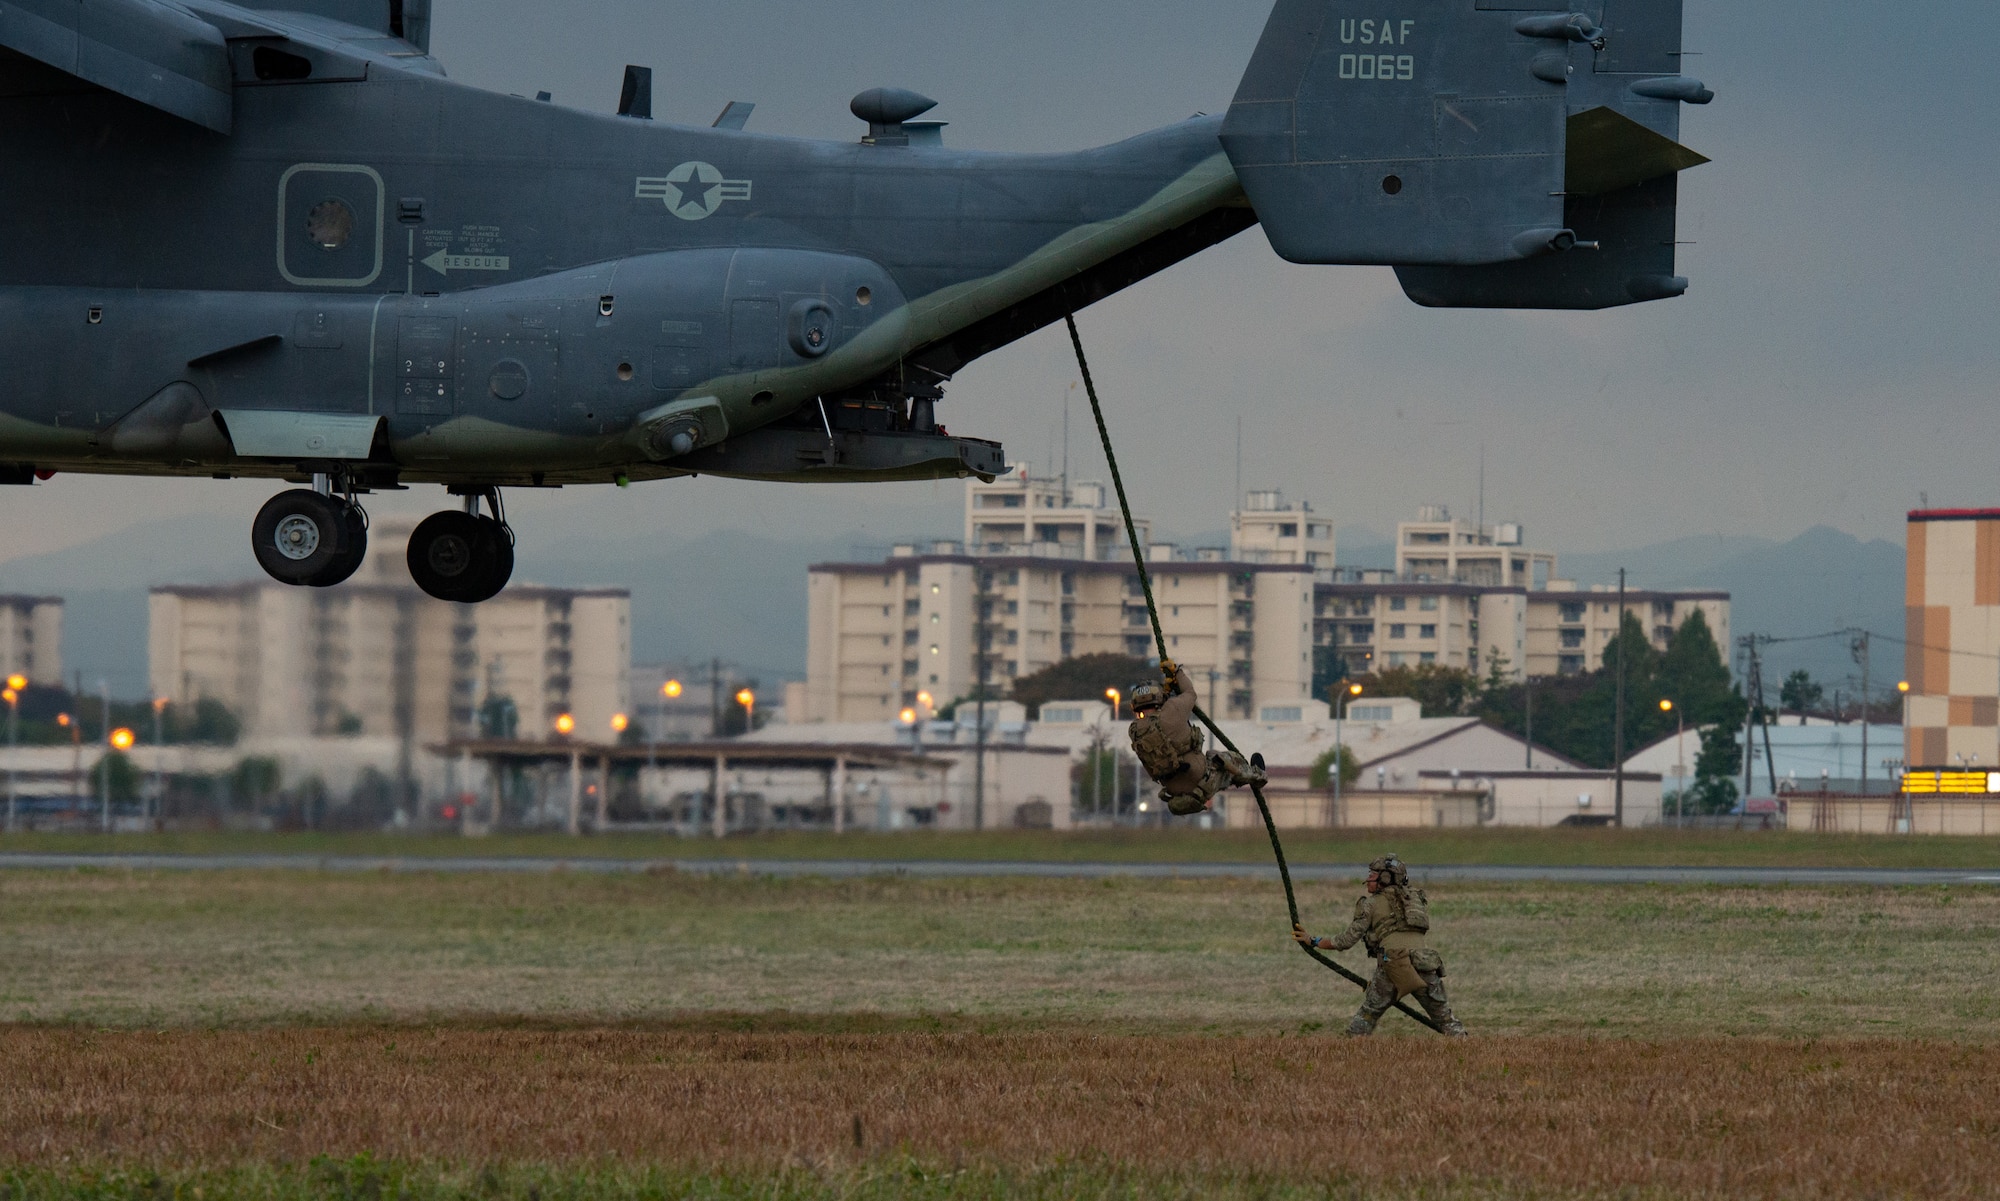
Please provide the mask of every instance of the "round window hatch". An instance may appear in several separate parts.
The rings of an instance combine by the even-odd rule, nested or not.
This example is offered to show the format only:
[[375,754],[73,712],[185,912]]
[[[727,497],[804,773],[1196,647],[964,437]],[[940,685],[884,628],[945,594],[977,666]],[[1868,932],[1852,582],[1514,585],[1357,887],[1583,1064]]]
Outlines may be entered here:
[[327,251],[340,250],[351,238],[355,223],[354,211],[343,201],[336,199],[327,199],[315,205],[309,212],[306,219],[306,235],[312,243]]
[[491,375],[489,383],[491,393],[497,400],[508,401],[517,400],[527,394],[530,386],[530,377],[526,366],[514,360],[507,360],[497,364]]

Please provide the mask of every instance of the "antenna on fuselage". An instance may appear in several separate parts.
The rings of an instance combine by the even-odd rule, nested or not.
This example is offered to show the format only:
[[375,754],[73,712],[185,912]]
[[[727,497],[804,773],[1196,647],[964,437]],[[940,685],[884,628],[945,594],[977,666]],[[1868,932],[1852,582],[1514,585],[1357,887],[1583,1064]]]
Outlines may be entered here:
[[619,106],[617,111],[619,116],[648,120],[652,120],[652,68],[633,65],[626,65]]

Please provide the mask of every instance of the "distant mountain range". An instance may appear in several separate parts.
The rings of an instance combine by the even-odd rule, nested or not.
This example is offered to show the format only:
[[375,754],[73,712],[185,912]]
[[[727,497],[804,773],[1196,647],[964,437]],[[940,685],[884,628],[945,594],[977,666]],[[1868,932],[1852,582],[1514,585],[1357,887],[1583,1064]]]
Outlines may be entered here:
[[[768,682],[802,676],[806,649],[806,570],[812,563],[851,559],[879,534],[797,540],[743,532],[716,532],[692,538],[544,539],[524,530],[516,578],[558,585],[622,584],[633,591],[634,655],[642,663],[723,657]],[[1860,539],[1819,526],[1785,542],[1751,537],[1693,537],[1620,552],[1562,555],[1560,573],[1585,585],[1614,582],[1622,565],[1634,587],[1719,589],[1731,593],[1734,632],[1799,638],[1856,625],[1893,639],[1902,636],[1904,551],[1893,543]],[[104,678],[120,696],[146,693],[147,587],[153,583],[221,583],[257,576],[240,522],[225,517],[193,516],[142,525],[65,551],[0,563],[0,592],[58,594],[68,599],[64,661],[91,685]],[[1844,638],[1774,645],[1767,657],[1766,677],[1773,689],[1786,672],[1803,666],[1828,686],[1853,690],[1859,681]],[[1392,541],[1360,526],[1339,530],[1339,560],[1347,566],[1388,567],[1393,561]],[[1892,685],[1902,670],[1901,647],[1893,642],[1875,643],[1874,686]],[[1188,546],[1226,543],[1226,534],[1211,532],[1177,540]]]

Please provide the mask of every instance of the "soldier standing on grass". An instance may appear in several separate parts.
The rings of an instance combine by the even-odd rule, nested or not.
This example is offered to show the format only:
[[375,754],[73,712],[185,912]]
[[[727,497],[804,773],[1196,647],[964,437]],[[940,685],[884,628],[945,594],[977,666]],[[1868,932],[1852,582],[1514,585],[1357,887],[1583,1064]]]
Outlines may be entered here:
[[1412,994],[1448,1036],[1461,1037],[1468,1033],[1453,1013],[1445,990],[1443,961],[1438,952],[1424,945],[1429,921],[1424,891],[1409,887],[1407,867],[1393,853],[1370,863],[1365,894],[1357,901],[1351,923],[1338,935],[1328,940],[1308,935],[1301,925],[1294,925],[1294,938],[1306,947],[1343,951],[1361,941],[1378,963],[1361,1005],[1344,1032],[1349,1036],[1371,1036],[1381,1016],[1397,1001]]

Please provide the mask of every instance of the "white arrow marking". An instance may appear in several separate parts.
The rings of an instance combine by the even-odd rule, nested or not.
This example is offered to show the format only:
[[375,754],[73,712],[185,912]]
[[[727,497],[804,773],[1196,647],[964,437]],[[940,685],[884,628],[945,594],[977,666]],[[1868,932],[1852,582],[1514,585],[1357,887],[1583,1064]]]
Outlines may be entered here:
[[452,254],[446,251],[439,251],[421,261],[426,266],[442,275],[447,275],[451,270],[494,271],[507,271],[511,269],[509,256],[475,255]]

